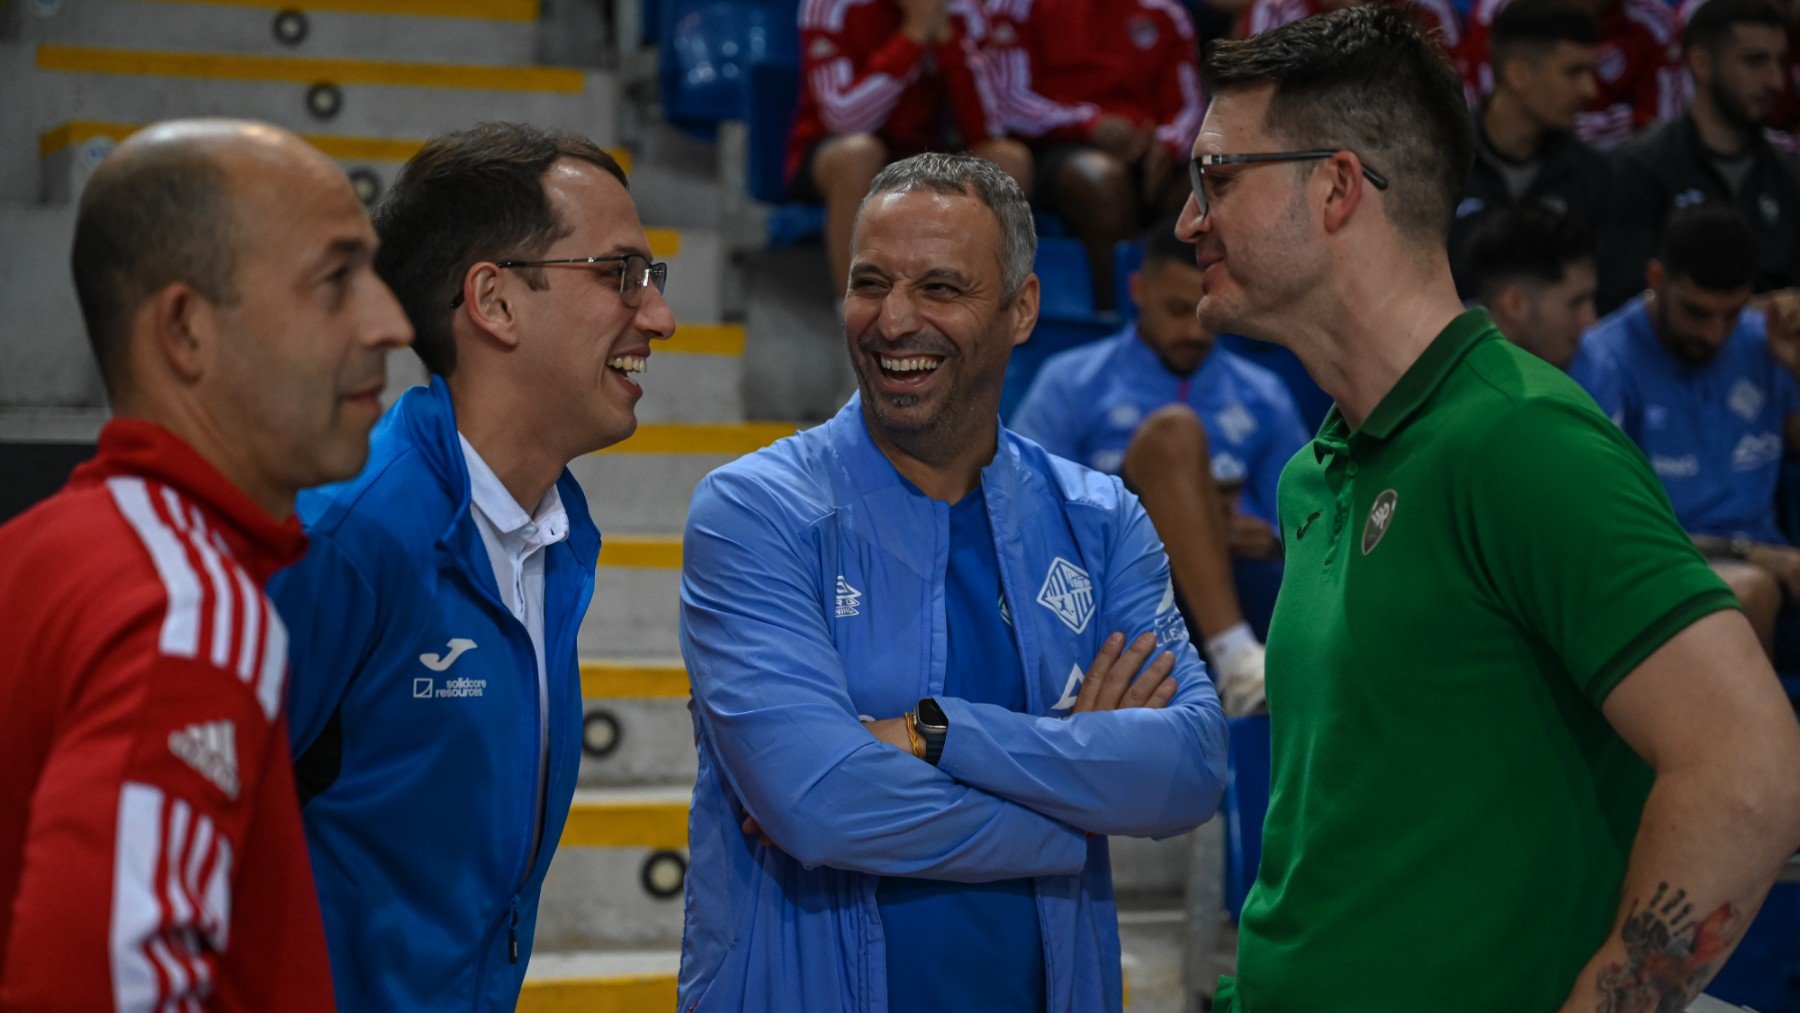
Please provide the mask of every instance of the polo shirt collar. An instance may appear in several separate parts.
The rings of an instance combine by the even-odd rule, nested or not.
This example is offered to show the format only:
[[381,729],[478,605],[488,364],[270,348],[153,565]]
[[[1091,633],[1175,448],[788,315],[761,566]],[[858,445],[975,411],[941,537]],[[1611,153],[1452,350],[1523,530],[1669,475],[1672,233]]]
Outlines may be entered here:
[[1474,346],[1484,341],[1498,338],[1498,332],[1485,309],[1477,308],[1460,313],[1433,341],[1380,402],[1359,429],[1351,432],[1337,405],[1332,406],[1315,441],[1315,455],[1318,460],[1345,447],[1352,441],[1385,441],[1402,428],[1435,393],[1454,368]]
[[509,552],[518,556],[558,542],[568,535],[568,520],[559,491],[553,483],[537,507],[535,516],[526,512],[468,440],[459,431],[458,436],[468,468],[473,505],[484,515],[508,546]]

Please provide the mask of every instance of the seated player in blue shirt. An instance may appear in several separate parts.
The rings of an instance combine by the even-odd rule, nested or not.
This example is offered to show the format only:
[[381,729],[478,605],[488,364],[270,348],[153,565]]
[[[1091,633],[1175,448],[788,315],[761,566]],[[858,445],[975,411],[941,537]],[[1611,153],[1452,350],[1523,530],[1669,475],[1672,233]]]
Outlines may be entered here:
[[1776,524],[1775,500],[1784,450],[1800,437],[1800,293],[1789,291],[1770,296],[1765,309],[1748,309],[1758,254],[1753,229],[1738,209],[1710,202],[1679,210],[1667,222],[1658,255],[1646,268],[1648,291],[1600,322],[1585,340],[1616,366],[1622,404],[1618,424],[1640,445],[1668,492],[1678,519],[1741,600],[1766,647],[1770,647],[1782,599],[1800,600],[1800,554]]
[[1199,326],[1195,310],[1203,289],[1192,246],[1177,238],[1172,217],[1147,233],[1143,267],[1128,282],[1139,313],[1137,321],[1112,338],[1060,354],[1046,361],[1016,412],[1011,427],[1060,456],[1123,478],[1135,489],[1165,542],[1177,589],[1202,633],[1227,715],[1238,716],[1262,709],[1263,648],[1246,619],[1233,569],[1241,577],[1257,565],[1279,567],[1282,550],[1276,530],[1276,488],[1282,467],[1309,438],[1290,392],[1275,374],[1215,345],[1217,339]]
[[1479,303],[1487,310],[1504,338],[1569,373],[1617,424],[1622,410],[1617,371],[1608,358],[1583,339],[1583,333],[1595,325],[1597,281],[1596,241],[1593,232],[1580,220],[1539,203],[1507,209],[1488,218],[1470,235],[1465,251],[1470,281]]

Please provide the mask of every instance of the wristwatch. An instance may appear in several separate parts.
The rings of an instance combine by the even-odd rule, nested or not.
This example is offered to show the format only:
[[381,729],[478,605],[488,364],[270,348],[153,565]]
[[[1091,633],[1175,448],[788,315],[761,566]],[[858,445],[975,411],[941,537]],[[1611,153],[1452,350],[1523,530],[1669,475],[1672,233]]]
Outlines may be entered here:
[[1756,543],[1744,536],[1736,536],[1728,539],[1728,553],[1730,557],[1739,560],[1746,560],[1754,548]]
[[923,759],[935,766],[940,760],[948,730],[948,720],[941,707],[933,697],[920,700],[913,714],[913,729],[923,742],[925,751]]

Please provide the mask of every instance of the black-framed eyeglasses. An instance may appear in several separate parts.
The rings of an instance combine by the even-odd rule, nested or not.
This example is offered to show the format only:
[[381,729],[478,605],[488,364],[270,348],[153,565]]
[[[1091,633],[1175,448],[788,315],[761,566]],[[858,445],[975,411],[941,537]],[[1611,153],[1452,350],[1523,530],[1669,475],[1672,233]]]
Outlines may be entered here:
[[[1210,213],[1210,199],[1206,184],[1206,172],[1208,168],[1226,165],[1276,163],[1323,159],[1335,156],[1341,149],[1318,149],[1314,150],[1245,154],[1213,154],[1198,156],[1189,161],[1190,180],[1201,218],[1205,218]],[[1364,164],[1361,172],[1377,189],[1386,190],[1390,184],[1384,175]]]
[[[622,301],[626,306],[635,308],[640,305],[646,287],[653,285],[660,294],[666,290],[668,267],[667,262],[653,262],[638,253],[629,254],[527,261],[513,260],[497,262],[495,266],[507,269],[537,267],[572,266],[593,266],[611,263],[621,263],[618,290]],[[460,289],[449,303],[451,309],[462,305],[463,297]]]

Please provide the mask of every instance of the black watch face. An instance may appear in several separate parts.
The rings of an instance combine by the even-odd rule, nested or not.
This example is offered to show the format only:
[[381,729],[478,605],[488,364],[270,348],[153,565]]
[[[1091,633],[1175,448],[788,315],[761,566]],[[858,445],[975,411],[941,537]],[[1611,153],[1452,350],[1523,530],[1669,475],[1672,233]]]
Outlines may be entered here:
[[920,702],[917,712],[920,722],[925,725],[936,727],[946,727],[948,723],[947,717],[937,702],[934,698],[926,698]]

